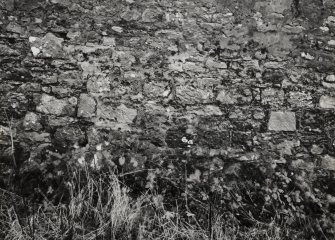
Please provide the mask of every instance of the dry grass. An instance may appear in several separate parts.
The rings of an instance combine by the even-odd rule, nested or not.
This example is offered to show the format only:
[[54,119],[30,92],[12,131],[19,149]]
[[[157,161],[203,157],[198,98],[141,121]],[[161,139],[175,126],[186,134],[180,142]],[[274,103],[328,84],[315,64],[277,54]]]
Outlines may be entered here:
[[88,169],[84,171],[74,170],[72,180],[68,182],[70,197],[69,203],[55,205],[46,200],[34,212],[22,218],[15,208],[10,205],[14,200],[16,205],[23,205],[20,197],[8,192],[2,191],[2,197],[0,201],[0,226],[5,240],[45,240],[58,239],[71,240],[127,239],[172,240],[180,239],[191,240],[233,240],[242,239],[251,240],[255,239],[274,240],[283,239],[279,228],[275,223],[267,224],[256,223],[254,227],[242,230],[239,226],[238,221],[232,216],[228,219],[218,215],[213,219],[211,234],[207,229],[196,224],[192,224],[182,219],[179,213],[165,210],[162,202],[153,201],[155,197],[145,194],[135,200],[130,198],[127,187],[123,186],[114,174],[93,174]]

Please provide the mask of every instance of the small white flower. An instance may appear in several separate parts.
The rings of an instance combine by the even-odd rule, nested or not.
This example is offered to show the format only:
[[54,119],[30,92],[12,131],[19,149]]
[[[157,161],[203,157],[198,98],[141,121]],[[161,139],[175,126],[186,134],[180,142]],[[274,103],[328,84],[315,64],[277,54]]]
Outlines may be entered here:
[[193,144],[193,140],[189,140],[188,143],[188,144],[192,145]]
[[33,42],[37,40],[37,38],[32,36],[29,37],[29,42]]
[[183,137],[182,140],[182,142],[187,143],[188,141],[186,137]]
[[31,47],[31,50],[34,56],[36,56],[40,53],[40,49],[36,47]]
[[96,149],[97,151],[101,151],[102,149],[102,144],[98,144],[96,147]]
[[78,162],[80,165],[84,165],[85,161],[85,159],[83,155],[82,158],[81,156],[78,160]]

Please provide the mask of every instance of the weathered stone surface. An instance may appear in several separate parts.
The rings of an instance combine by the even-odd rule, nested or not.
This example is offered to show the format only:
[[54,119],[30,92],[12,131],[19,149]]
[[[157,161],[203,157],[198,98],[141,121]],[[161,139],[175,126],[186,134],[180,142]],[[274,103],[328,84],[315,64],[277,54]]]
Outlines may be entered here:
[[9,32],[17,33],[19,34],[23,33],[24,29],[18,24],[15,22],[11,22],[6,26],[6,30]]
[[130,124],[133,122],[137,115],[137,110],[132,108],[128,108],[126,105],[122,104],[115,108],[111,107],[106,104],[100,104],[97,111],[97,116],[101,118],[110,120],[115,121],[122,124]]
[[103,37],[103,45],[112,47],[116,47],[114,46],[116,45],[115,38],[109,37]]
[[293,112],[271,112],[270,115],[268,126],[268,130],[273,131],[295,131],[296,129],[296,120],[295,113]]
[[271,106],[277,106],[275,107],[282,106],[284,102],[284,92],[285,91],[272,88],[267,88],[269,89],[264,89],[262,92],[262,102],[263,104],[267,104]]
[[64,40],[55,36],[55,35],[51,33],[47,33],[43,38],[31,37],[30,36],[29,41],[31,45],[31,50],[34,56],[36,57],[38,56],[46,58],[64,58],[65,56],[65,52],[64,52],[62,44]]
[[78,110],[78,114],[77,112],[78,117],[90,117],[95,116],[96,108],[96,102],[94,98],[89,96],[88,94],[81,94],[80,96]]
[[335,107],[335,99],[334,97],[326,96],[321,96],[319,103],[320,107],[323,108],[330,109],[334,109]]
[[182,103],[187,104],[202,103],[211,102],[211,98],[213,97],[213,93],[208,91],[203,90],[188,86],[178,86],[176,90],[176,96]]
[[85,133],[77,126],[64,126],[66,127],[59,128],[56,130],[55,135],[55,139],[60,142],[62,142],[66,147],[66,144],[72,143],[73,144],[79,141],[83,142],[85,139]]
[[328,155],[326,155],[322,157],[321,164],[322,168],[326,169],[327,170],[335,171],[335,157]]
[[51,137],[49,133],[43,133],[31,132],[27,132],[23,134],[22,137],[25,141],[27,141],[31,143],[50,143],[51,141]]
[[0,44],[0,56],[16,56],[20,55],[20,52],[17,50],[13,49],[10,47],[6,45]]
[[217,96],[216,100],[223,104],[236,104],[237,102],[236,96],[228,91],[226,90],[221,90]]
[[36,110],[43,113],[61,116],[62,115],[73,115],[75,111],[75,106],[70,103],[67,99],[58,99],[52,96],[46,94],[42,94],[41,100],[39,105],[37,106]]
[[109,92],[110,90],[110,80],[109,78],[102,75],[96,75],[96,76],[89,78],[89,80],[87,82],[87,88],[88,92],[93,93],[98,93]]
[[38,115],[32,112],[28,112],[30,113],[27,113],[23,121],[23,127],[27,130],[39,131],[42,127],[40,123],[40,119]]
[[80,65],[81,69],[83,70],[82,75],[83,79],[88,79],[86,78],[90,77],[94,75],[97,75],[101,73],[100,66],[101,65],[95,62],[81,62]]
[[47,123],[49,127],[53,128],[57,128],[61,126],[66,126],[70,124],[75,124],[79,120],[72,117],[64,116],[48,115],[47,119]]
[[164,82],[152,82],[144,84],[143,91],[145,96],[151,97],[153,98],[162,97],[166,97],[170,94],[170,90],[168,88],[168,83]]
[[227,68],[227,64],[223,62],[214,61],[216,60],[212,58],[208,58],[206,62],[206,66],[210,69],[225,69]]
[[65,84],[73,88],[80,88],[83,86],[84,82],[82,78],[82,76],[80,72],[74,71],[65,71],[67,72],[63,72],[58,75],[58,82]]
[[[215,0],[141,1],[129,0],[121,1],[38,0],[28,1],[0,0],[1,25],[0,48],[0,107],[6,114],[0,114],[0,126],[8,126],[7,115],[14,123],[16,144],[21,145],[34,159],[42,156],[45,147],[59,151],[67,158],[74,152],[85,156],[89,162],[95,157],[99,160],[120,159],[120,155],[140,155],[144,165],[155,159],[161,161],[184,158],[183,152],[187,150],[197,158],[188,165],[195,164],[192,173],[198,167],[207,168],[211,157],[220,157],[216,162],[237,161],[227,172],[235,174],[243,165],[240,161],[267,162],[271,160],[285,162],[285,167],[313,172],[322,155],[333,156],[335,89],[334,1],[250,0]],[[85,130],[90,127],[90,139],[86,142]],[[123,162],[124,168],[130,160],[125,156]],[[102,151],[95,148],[99,144],[103,144]],[[6,132],[5,140],[7,145],[9,136]],[[329,164],[321,165],[329,169]]]
[[314,106],[313,99],[312,95],[309,93],[300,92],[292,91],[289,96],[288,101],[291,105],[293,107],[299,107],[304,108],[302,107],[309,108]]

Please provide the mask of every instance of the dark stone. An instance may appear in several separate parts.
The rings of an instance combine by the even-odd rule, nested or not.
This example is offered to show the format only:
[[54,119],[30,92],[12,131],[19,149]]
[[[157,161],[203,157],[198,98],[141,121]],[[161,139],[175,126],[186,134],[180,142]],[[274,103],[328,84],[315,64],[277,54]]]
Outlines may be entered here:
[[226,148],[231,145],[232,132],[226,131],[221,132],[215,131],[201,131],[200,133],[199,131],[194,142],[198,145],[201,146],[206,146],[210,148],[216,148],[214,149],[222,148]]
[[75,143],[79,146],[83,146],[87,143],[86,136],[85,132],[80,129],[79,127],[75,126],[65,126],[65,127],[57,129],[54,135],[54,141],[53,141],[56,146],[58,146],[58,150],[66,152],[65,151],[67,150],[74,147]]

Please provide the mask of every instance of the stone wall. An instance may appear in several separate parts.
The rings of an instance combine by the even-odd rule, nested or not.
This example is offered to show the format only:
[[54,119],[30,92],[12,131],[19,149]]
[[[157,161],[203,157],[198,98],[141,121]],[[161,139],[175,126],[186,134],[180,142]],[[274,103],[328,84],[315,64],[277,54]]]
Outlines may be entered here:
[[179,162],[188,156],[194,169],[205,169],[214,162],[221,166],[249,162],[270,161],[276,164],[289,162],[292,166],[309,171],[321,167],[331,171],[335,170],[335,53],[335,2],[330,0],[104,0],[0,0],[0,159],[10,159],[11,149],[11,135],[14,142],[16,160],[20,166],[25,162],[41,163],[46,160],[71,159],[82,165],[85,161],[96,169],[106,164],[130,170]]

